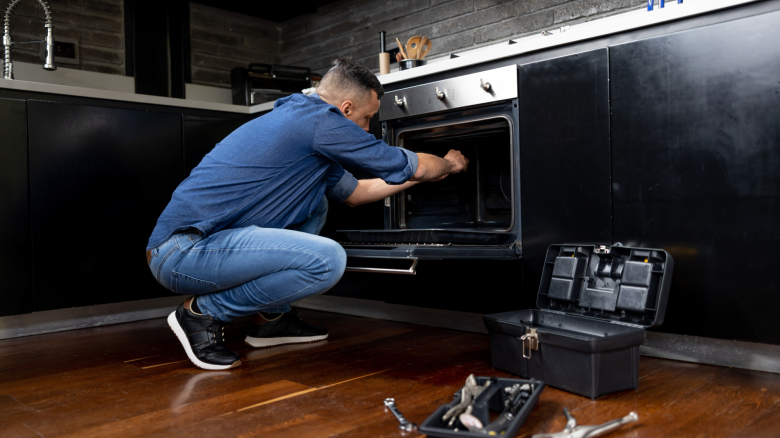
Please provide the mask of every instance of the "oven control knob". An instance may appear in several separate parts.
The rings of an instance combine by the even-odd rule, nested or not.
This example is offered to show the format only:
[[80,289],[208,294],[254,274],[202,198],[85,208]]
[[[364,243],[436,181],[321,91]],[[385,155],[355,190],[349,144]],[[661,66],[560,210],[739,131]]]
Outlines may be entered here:
[[400,108],[404,106],[404,100],[399,99],[398,96],[395,96],[395,98],[394,102],[396,106]]
[[484,82],[482,78],[480,78],[480,83],[481,83],[480,87],[486,92],[490,91],[491,85],[489,82]]
[[436,97],[440,100],[444,100],[446,97],[445,93],[441,91],[440,92],[438,87],[436,87]]

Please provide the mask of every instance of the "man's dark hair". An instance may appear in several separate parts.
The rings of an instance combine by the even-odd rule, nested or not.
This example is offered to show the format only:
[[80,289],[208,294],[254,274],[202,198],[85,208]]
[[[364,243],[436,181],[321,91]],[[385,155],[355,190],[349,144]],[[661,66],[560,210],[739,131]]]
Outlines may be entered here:
[[333,66],[325,75],[321,81],[325,88],[349,91],[355,90],[360,93],[370,93],[371,90],[375,91],[379,100],[384,94],[383,87],[375,75],[367,67],[360,63],[352,60],[340,58],[333,61]]

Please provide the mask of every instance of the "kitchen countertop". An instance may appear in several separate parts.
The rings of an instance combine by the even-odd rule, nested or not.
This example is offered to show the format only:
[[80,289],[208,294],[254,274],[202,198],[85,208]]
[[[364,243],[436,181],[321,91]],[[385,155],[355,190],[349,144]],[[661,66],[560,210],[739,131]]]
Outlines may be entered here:
[[407,70],[394,72],[379,77],[380,82],[384,85],[486,62],[553,47],[608,35],[699,15],[731,7],[755,2],[761,0],[685,0],[681,5],[671,0],[667,0],[665,8],[660,9],[657,4],[652,12],[645,9],[632,11],[600,19],[569,26],[564,32],[560,29],[548,30],[549,35],[545,36],[540,33],[512,40],[516,43],[510,45],[506,42],[455,54],[459,57],[451,59],[446,58],[432,59],[427,65]]
[[139,94],[71,86],[16,80],[0,79],[0,88],[54,94],[92,98],[148,104],[227,112],[242,114],[254,114],[272,109],[275,101],[255,105],[251,107],[202,101],[163,97]]

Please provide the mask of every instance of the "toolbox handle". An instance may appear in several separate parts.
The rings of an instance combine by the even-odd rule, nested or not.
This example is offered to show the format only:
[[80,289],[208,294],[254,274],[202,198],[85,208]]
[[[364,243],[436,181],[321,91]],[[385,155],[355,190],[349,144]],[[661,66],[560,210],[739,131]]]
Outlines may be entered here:
[[388,274],[409,275],[416,275],[416,269],[419,259],[413,259],[413,263],[409,269],[395,269],[375,268],[353,267],[346,267],[344,271],[355,272],[380,273]]

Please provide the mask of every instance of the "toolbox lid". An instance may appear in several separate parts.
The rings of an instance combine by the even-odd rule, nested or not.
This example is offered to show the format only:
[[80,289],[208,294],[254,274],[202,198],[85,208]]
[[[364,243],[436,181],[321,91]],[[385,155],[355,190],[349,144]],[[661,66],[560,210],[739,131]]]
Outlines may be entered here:
[[648,328],[660,326],[664,318],[674,263],[672,256],[662,249],[634,248],[617,243],[611,247],[575,244],[556,244],[549,247],[546,256],[536,305],[540,310],[582,317],[629,326]]

